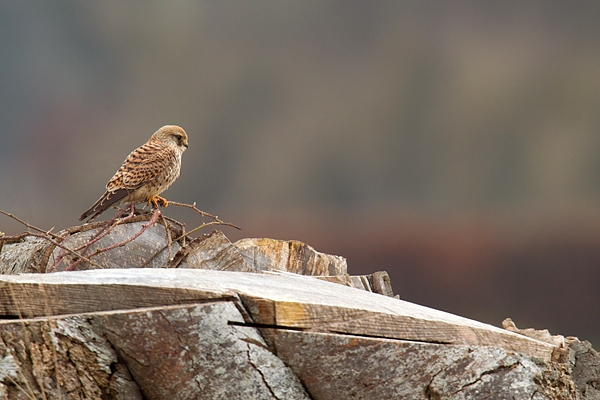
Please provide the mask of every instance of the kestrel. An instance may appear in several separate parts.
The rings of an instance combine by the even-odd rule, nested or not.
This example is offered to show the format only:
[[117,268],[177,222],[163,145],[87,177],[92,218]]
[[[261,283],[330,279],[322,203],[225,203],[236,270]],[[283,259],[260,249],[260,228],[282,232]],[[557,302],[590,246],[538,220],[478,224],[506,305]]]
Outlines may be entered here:
[[158,195],[163,192],[179,177],[180,171],[182,154],[188,146],[188,138],[186,133],[180,126],[166,125],[155,132],[146,143],[129,154],[120,168],[109,181],[106,186],[106,192],[96,201],[92,207],[83,213],[79,219],[81,221],[90,216],[89,222],[94,219],[110,207],[130,203],[138,203],[145,202],[152,203],[156,208],[159,204],[163,206],[168,206],[168,201]]

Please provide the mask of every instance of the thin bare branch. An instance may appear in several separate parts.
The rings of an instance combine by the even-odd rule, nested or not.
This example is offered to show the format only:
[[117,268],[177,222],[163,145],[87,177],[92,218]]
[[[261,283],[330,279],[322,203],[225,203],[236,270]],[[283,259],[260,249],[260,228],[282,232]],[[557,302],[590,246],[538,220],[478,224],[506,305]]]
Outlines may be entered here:
[[[89,258],[82,255],[76,252],[48,237],[41,234],[36,233],[32,232],[28,232],[28,236],[29,235],[41,238],[49,241],[56,246],[70,253],[76,257],[83,259],[83,261],[89,262],[92,265],[98,268],[102,269],[103,267],[96,263],[90,260]],[[47,270],[47,272],[52,272],[51,270]]]
[[[99,232],[82,245],[72,250],[78,254],[85,255],[90,246],[98,241],[111,232],[117,225],[130,221],[134,217],[135,209],[134,205],[131,203],[131,210],[129,215],[124,218],[118,219],[121,215],[128,210],[120,210],[116,213],[114,217],[107,221],[102,229],[99,230]],[[60,264],[60,263],[66,255],[64,251],[59,254],[54,262],[48,269],[50,272],[54,270],[56,266]],[[65,241],[68,236],[68,234],[65,238]],[[78,261],[77,263],[82,262]]]
[[[171,244],[184,239],[190,235],[208,226],[219,225],[224,225],[223,223],[216,221],[204,223],[188,232],[185,232],[180,236],[176,238],[166,245],[164,246],[155,253],[141,265],[141,268],[145,268],[150,262],[166,249]],[[169,261],[171,258],[169,255]]]
[[116,214],[112,219],[107,222],[105,227],[102,229],[85,244],[74,250],[79,251],[83,249],[83,255],[88,250],[90,246],[101,239],[113,230],[117,225],[122,224],[129,221],[134,217],[135,211],[134,205],[132,202],[130,213],[125,218],[119,219],[117,218],[125,212],[122,210]]
[[161,212],[161,218],[163,222],[165,229],[167,239],[168,253],[168,259],[170,260],[172,257],[172,252],[171,243],[172,245],[170,230],[169,231],[169,226],[165,218]]
[[8,244],[20,242],[21,240],[29,235],[29,232],[24,232],[11,236],[0,236],[0,243],[4,243]]
[[[55,246],[61,249],[51,265],[47,266],[51,254],[54,250],[49,250],[46,254],[46,272],[52,272],[62,262],[65,256],[70,255],[74,258],[65,270],[70,271],[84,261],[97,268],[104,268],[91,260],[94,256],[126,245],[139,237],[151,226],[157,223],[160,217],[166,231],[167,244],[141,265],[142,268],[146,266],[155,258],[166,249],[169,249],[168,259],[172,259],[172,244],[179,241],[182,247],[186,247],[186,239],[199,230],[209,226],[219,225],[232,227],[236,229],[241,229],[234,224],[222,221],[219,217],[198,209],[195,204],[187,204],[172,201],[168,204],[191,209],[203,217],[212,218],[212,222],[206,222],[186,233],[185,225],[171,218],[164,216],[159,209],[155,208],[147,224],[143,225],[142,229],[134,235],[122,241],[100,249],[95,250],[92,254],[85,256],[91,245],[96,243],[111,232],[117,225],[132,222],[140,219],[145,220],[148,215],[135,216],[135,204],[130,204],[130,213],[124,218],[119,219],[128,209],[121,209],[108,221],[104,223],[89,224],[79,227],[73,227],[55,234],[51,232],[54,228],[46,231],[36,227],[9,213],[0,210],[0,213],[14,219],[35,232],[28,231],[14,236],[6,236],[0,235],[0,244],[17,242],[28,236],[38,237],[47,240]],[[101,228],[87,242],[71,250],[63,244],[72,234],[98,228]],[[171,233],[172,228],[177,236],[174,240]],[[175,225],[181,227],[180,231],[175,229]]]
[[221,225],[224,225],[232,227],[236,229],[241,230],[241,228],[231,223],[228,223],[221,220],[218,217],[201,210],[197,208],[195,203],[191,204],[180,203],[178,202],[173,201],[169,201],[169,204],[172,205],[193,209],[196,212],[202,216],[205,216],[210,218],[217,222]]
[[[91,258],[97,255],[111,250],[118,247],[121,247],[131,242],[136,239],[144,233],[148,228],[156,223],[161,213],[160,209],[155,209],[154,213],[150,221],[145,225],[143,225],[142,229],[134,235],[121,242],[97,250],[87,257]],[[69,271],[74,269],[77,265],[83,261],[89,261],[81,256],[81,258],[75,261],[68,266],[64,271]]]
[[55,234],[50,232],[51,230],[47,231],[36,227],[24,221],[10,213],[5,212],[1,210],[0,209],[0,214],[6,215],[7,216],[19,222],[29,228],[52,237],[53,238],[58,238],[59,236]]

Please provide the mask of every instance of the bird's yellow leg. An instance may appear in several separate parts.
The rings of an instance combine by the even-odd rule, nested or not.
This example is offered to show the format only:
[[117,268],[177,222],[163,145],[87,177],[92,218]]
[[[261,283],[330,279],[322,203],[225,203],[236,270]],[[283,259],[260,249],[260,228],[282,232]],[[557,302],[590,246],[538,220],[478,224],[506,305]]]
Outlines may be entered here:
[[164,207],[168,207],[168,200],[160,196],[155,196],[155,200],[156,200],[158,204]]
[[158,196],[149,197],[148,199],[148,203],[149,205],[151,204],[155,207],[153,208],[158,208],[159,205],[163,207],[168,207],[168,201],[164,198],[160,196],[156,195]]
[[154,208],[156,209],[158,208],[158,204],[156,199],[154,198],[156,197],[149,197],[148,200],[148,205],[150,205]]

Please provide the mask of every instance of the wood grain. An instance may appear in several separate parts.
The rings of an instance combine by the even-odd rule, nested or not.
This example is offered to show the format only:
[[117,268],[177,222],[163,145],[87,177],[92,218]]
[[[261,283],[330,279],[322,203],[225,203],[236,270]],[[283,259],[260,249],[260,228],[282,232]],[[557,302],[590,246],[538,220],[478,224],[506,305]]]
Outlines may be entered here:
[[31,316],[146,307],[150,304],[203,301],[219,299],[228,300],[239,295],[255,323],[284,328],[436,343],[487,346],[496,346],[549,361],[555,346],[479,322],[400,300],[308,277],[287,273],[266,273],[260,274],[239,272],[183,269],[129,269],[125,270],[100,270],[40,275],[28,274],[13,276],[0,276],[0,314],[6,316],[24,315]]
[[294,240],[287,241],[262,238],[251,238],[249,239],[242,239],[234,243],[248,264],[254,267],[255,270],[260,271],[264,270],[285,271],[303,275],[317,275],[321,276],[338,275],[347,275],[347,269],[346,259],[342,257],[318,252],[310,246],[304,243]]

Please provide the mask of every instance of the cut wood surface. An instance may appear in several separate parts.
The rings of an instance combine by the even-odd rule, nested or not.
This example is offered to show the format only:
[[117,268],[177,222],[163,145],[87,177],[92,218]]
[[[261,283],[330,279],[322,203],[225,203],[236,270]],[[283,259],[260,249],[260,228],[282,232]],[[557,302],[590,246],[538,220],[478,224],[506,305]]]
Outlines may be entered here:
[[148,217],[142,214],[89,242],[105,226],[101,222],[74,227],[46,239],[25,234],[11,237],[0,250],[0,305],[0,400],[43,399],[228,399],[414,399],[597,399],[600,385],[600,357],[587,342],[533,329],[519,329],[507,318],[503,329],[394,298],[388,274],[382,271],[363,276],[348,276],[345,258],[321,253],[301,242],[269,239],[244,239],[233,243],[219,230],[188,240],[179,240],[184,225],[166,227],[158,223],[145,227]]
[[[293,240],[289,241],[261,238],[242,239],[232,244],[227,237],[218,230],[202,235],[181,247],[180,242],[167,240],[179,236],[180,232],[171,229],[169,235],[163,225],[156,224],[145,229],[141,235],[130,242],[123,243],[143,229],[147,221],[143,220],[115,226],[107,235],[87,246],[85,245],[103,229],[96,224],[74,227],[61,233],[60,246],[76,251],[92,260],[94,265],[84,261],[74,265],[76,258],[73,254],[45,239],[27,235],[20,242],[5,244],[0,251],[0,274],[7,274],[72,270],[84,270],[100,268],[189,268],[254,272],[273,270],[316,276],[347,275],[347,266],[345,258],[318,252],[309,245]],[[98,250],[112,248],[107,251],[95,254]]]
[[[238,295],[247,306],[255,323],[286,328],[448,344],[496,346],[549,361],[555,346],[479,322],[400,300],[308,277],[285,273],[272,273],[259,274],[239,272],[181,269],[176,270],[158,269],[128,269],[124,270],[100,270],[47,274],[27,274],[11,276],[0,276],[0,314],[13,317],[19,315],[26,317],[77,313],[95,311],[135,308],[137,298],[141,307],[156,306],[181,302],[194,302],[219,299],[226,300]],[[144,297],[144,291],[152,294]]]
[[248,264],[253,266],[257,270],[264,270],[283,271],[305,275],[317,275],[322,276],[343,275],[347,274],[347,268],[346,259],[342,257],[318,252],[310,246],[299,241],[293,240],[287,241],[262,238],[242,239],[234,243]]
[[[239,399],[274,399],[310,400],[299,380],[283,362],[270,351],[256,330],[231,324],[244,322],[243,316],[232,302],[93,313],[55,317],[42,320],[0,321],[0,399],[107,399],[138,400]],[[6,377],[8,381],[20,382],[19,386],[1,384]]]
[[391,297],[395,297],[399,298],[399,295],[394,296],[389,275],[386,271],[379,271],[369,275],[352,276],[350,275],[322,276],[317,276],[316,278],[326,281],[345,285],[351,287],[368,291],[385,295]]
[[[402,341],[285,330],[280,330],[275,336],[273,346],[277,354],[294,372],[302,381],[314,400],[341,399],[442,399],[464,400],[489,399],[575,399],[575,388],[566,375],[554,370],[546,371],[546,365],[534,362],[531,358],[496,347],[451,346],[438,344]],[[324,380],[323,376],[336,378]],[[344,365],[353,365],[345,370]]]
[[[125,245],[94,256],[92,260],[103,268],[134,268],[146,264],[148,268],[159,267],[165,265],[170,254],[171,259],[178,251],[181,246],[176,242],[171,244],[166,250],[159,253],[151,259],[159,250],[167,244],[167,233],[163,225],[158,224],[152,229],[148,229],[136,239]],[[104,236],[98,241],[88,246],[85,255],[90,255],[99,250],[127,240],[143,229],[146,220],[127,224],[118,225],[111,230],[110,235]],[[102,229],[97,228],[76,233],[69,236],[60,244],[71,249],[82,247]],[[73,262],[74,257],[61,248],[55,247],[49,258],[48,268],[56,261],[61,260],[52,270],[57,271],[63,271]],[[96,268],[83,261],[77,269],[82,270]]]
[[244,272],[255,272],[257,269],[246,263],[242,255],[239,250],[222,232],[216,230],[208,234],[203,235],[195,239],[179,251],[170,263],[169,267],[200,269],[223,270],[230,270]]

